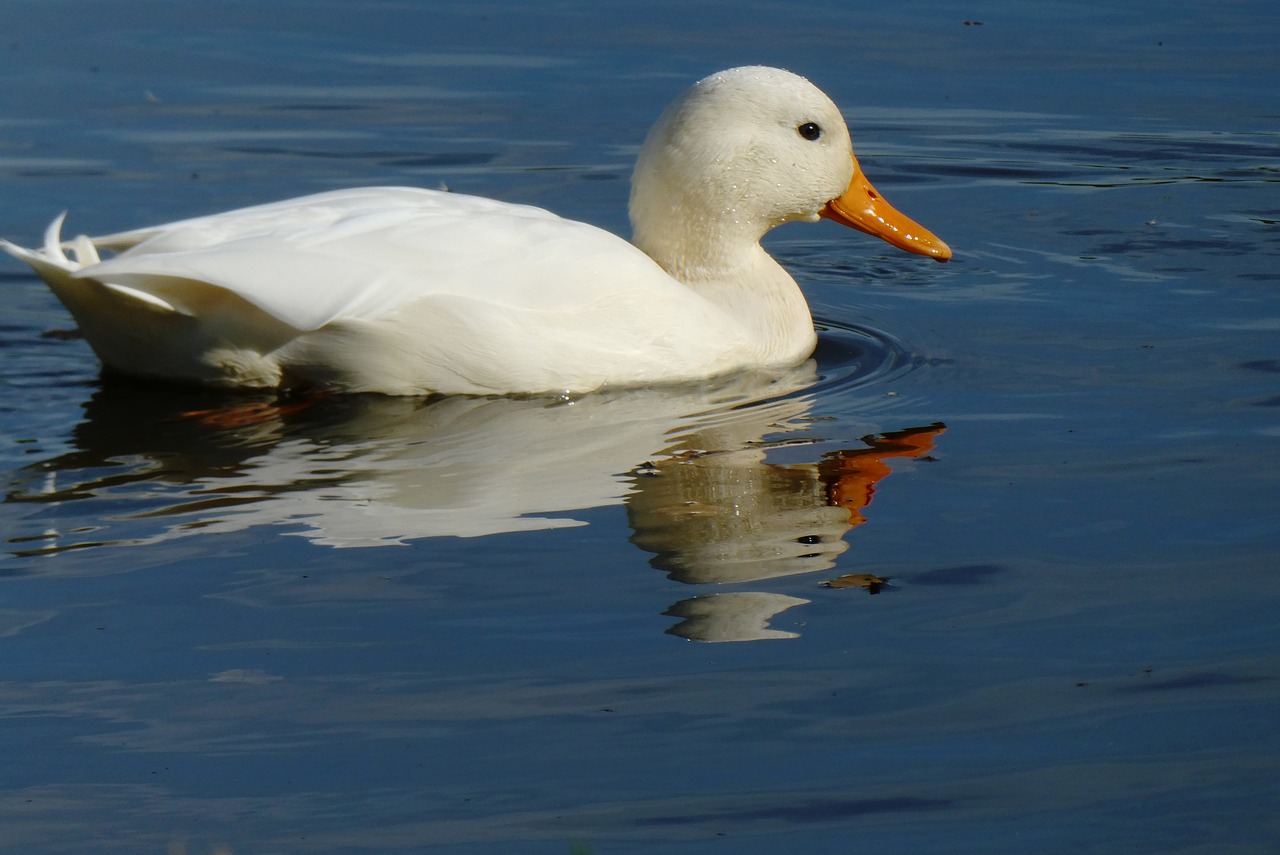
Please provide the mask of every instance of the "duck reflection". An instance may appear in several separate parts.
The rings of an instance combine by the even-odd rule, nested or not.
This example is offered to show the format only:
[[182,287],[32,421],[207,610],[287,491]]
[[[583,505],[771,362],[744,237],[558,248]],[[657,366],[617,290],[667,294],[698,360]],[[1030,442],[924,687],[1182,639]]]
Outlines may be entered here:
[[[46,556],[92,544],[138,545],[270,525],[331,548],[379,547],[439,536],[469,537],[585,525],[573,511],[624,504],[637,547],[654,554],[651,563],[677,582],[700,585],[745,583],[832,568],[893,457],[925,457],[943,426],[935,425],[866,439],[864,448],[826,453],[813,463],[772,463],[768,453],[777,446],[810,443],[813,365],[780,376],[748,377],[688,390],[633,390],[565,400],[449,397],[432,400],[354,396],[318,400],[236,399],[184,391],[168,396],[129,386],[105,385],[87,405],[86,418],[74,431],[74,451],[24,469],[5,501],[65,505],[90,497],[100,516],[90,524],[64,509],[37,522],[39,532],[10,539],[11,553]],[[679,602],[666,612],[682,619],[675,634],[704,641],[788,637],[767,627],[770,617],[806,601],[759,592],[739,591]]]
[[888,459],[927,457],[944,426],[938,424],[864,438],[867,448],[826,453],[814,464],[770,464],[760,446],[678,456],[640,472],[637,492],[626,502],[635,545],[656,554],[651,563],[674,580],[692,584],[745,582],[832,568],[837,557],[847,549],[845,533],[866,521],[861,512],[874,496],[875,484],[891,472]]
[[[637,492],[626,502],[634,544],[655,554],[650,563],[674,580],[690,584],[739,583],[831,569],[848,546],[844,535],[865,521],[862,511],[871,501],[877,483],[890,473],[890,458],[926,458],[945,426],[936,424],[865,438],[866,448],[825,453],[817,463],[788,465],[767,463],[765,449],[750,447],[710,453],[680,455],[640,472]],[[791,636],[768,628],[770,618],[805,601],[777,594],[717,594],[677,603],[666,614],[687,618],[669,632],[699,640],[750,640]]]

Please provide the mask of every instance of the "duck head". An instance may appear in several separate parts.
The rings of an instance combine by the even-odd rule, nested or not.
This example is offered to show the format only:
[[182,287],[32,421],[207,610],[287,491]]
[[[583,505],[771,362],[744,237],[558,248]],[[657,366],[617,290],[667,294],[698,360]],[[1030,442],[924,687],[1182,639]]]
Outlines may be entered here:
[[743,241],[757,244],[766,231],[786,221],[826,218],[882,238],[896,247],[944,261],[952,257],[948,245],[888,204],[864,176],[852,149],[849,132],[839,109],[824,93],[799,75],[770,67],[742,67],[719,72],[695,84],[664,112],[645,140],[633,176],[630,209],[635,243],[672,273],[691,267],[715,267],[717,258],[732,258]]

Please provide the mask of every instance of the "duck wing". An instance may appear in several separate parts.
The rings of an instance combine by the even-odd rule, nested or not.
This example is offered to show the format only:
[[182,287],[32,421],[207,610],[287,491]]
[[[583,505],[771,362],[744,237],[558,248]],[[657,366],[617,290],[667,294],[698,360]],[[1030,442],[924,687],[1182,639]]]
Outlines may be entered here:
[[694,296],[641,251],[619,237],[592,226],[561,218],[543,209],[439,191],[404,188],[361,188],[320,194],[91,239],[93,247],[119,254],[82,267],[72,275],[137,291],[197,318],[211,288],[230,292],[298,331],[316,330],[336,320],[372,320],[429,297],[463,297],[511,309],[571,312],[624,291],[646,291],[653,305],[680,306]]

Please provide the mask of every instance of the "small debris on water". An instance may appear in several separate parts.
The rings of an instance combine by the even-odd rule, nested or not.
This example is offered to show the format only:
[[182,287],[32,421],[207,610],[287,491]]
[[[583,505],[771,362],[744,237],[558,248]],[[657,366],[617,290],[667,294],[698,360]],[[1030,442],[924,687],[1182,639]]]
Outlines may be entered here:
[[820,583],[823,587],[838,589],[849,588],[866,588],[870,594],[878,594],[882,587],[888,584],[888,579],[877,576],[873,574],[861,573],[863,574],[848,574],[832,580],[824,581]]

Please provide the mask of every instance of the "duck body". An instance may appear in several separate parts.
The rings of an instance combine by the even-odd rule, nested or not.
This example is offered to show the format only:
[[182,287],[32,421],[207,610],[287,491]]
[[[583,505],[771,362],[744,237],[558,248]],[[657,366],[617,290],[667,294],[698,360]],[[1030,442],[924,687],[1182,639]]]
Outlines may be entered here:
[[[248,387],[288,386],[405,394],[555,393],[689,380],[752,365],[797,364],[813,346],[801,340],[793,353],[772,353],[752,340],[740,320],[672,278],[644,252],[606,231],[534,208],[438,191],[403,188],[364,188],[325,193],[71,244],[65,263],[59,267],[57,242],[30,258],[68,309],[105,365],[127,374]],[[92,261],[103,250],[119,250],[113,258]]]
[[340,190],[96,238],[61,239],[61,217],[47,230],[43,247],[29,250],[1,240],[0,247],[31,265],[69,310],[103,364],[122,373],[227,386],[315,388],[393,394],[558,394],[696,380],[731,372],[798,365],[817,343],[807,305],[795,282],[759,245],[767,230],[791,219],[847,221],[830,205],[852,192],[860,174],[841,115],[828,98],[802,78],[776,69],[754,68],[725,71],[699,83],[669,109],[650,134],[638,160],[631,201],[634,242],[538,208],[445,192],[391,186]]

